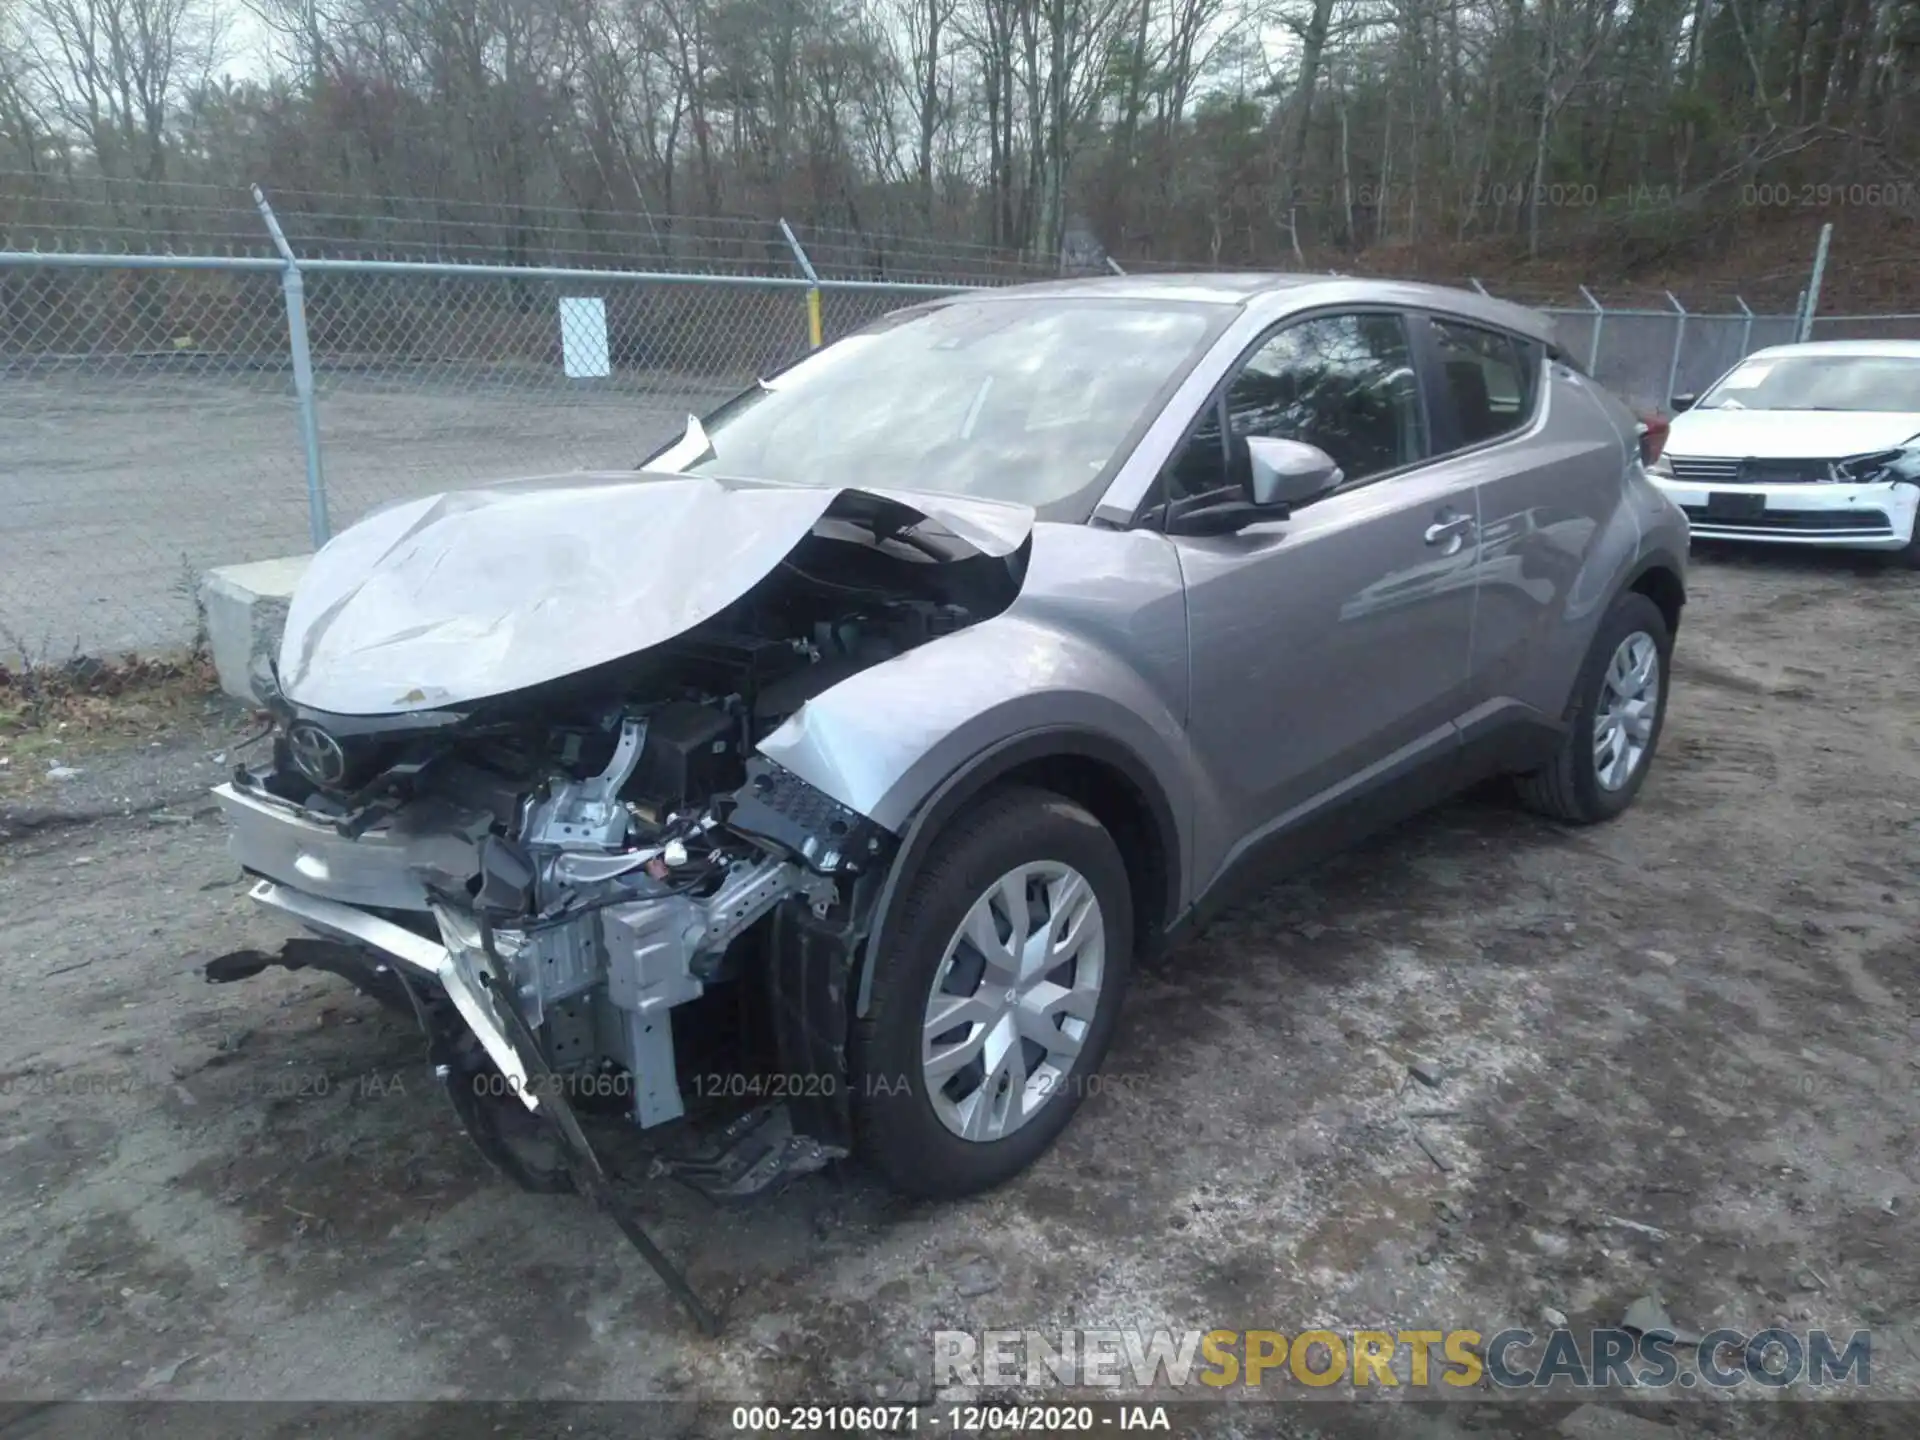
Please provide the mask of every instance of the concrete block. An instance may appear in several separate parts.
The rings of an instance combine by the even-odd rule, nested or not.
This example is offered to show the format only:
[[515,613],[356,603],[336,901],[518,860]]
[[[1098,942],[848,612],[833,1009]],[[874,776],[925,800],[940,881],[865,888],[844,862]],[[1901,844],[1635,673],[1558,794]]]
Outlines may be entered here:
[[256,702],[252,677],[277,655],[291,596],[312,557],[302,555],[211,569],[202,576],[199,593],[205,616],[211,653],[222,690],[239,699]]

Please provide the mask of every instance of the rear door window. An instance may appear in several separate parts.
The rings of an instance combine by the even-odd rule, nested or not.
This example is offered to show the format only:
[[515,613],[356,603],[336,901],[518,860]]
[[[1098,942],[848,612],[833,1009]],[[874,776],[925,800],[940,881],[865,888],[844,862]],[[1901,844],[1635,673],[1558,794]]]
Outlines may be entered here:
[[1504,333],[1437,317],[1429,317],[1429,330],[1433,344],[1437,401],[1451,422],[1453,448],[1465,448],[1493,441],[1523,429],[1533,415],[1537,368],[1532,347]]

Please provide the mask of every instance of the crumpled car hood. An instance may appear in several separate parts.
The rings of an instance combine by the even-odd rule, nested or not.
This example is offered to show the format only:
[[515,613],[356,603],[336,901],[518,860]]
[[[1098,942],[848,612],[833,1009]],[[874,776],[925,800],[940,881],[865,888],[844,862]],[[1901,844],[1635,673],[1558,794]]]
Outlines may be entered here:
[[318,551],[292,599],[279,653],[278,684],[285,697],[316,710],[345,715],[379,715],[431,709],[504,695],[638,653],[688,630],[738,599],[774,569],[844,495],[905,504],[982,554],[1008,556],[1025,543],[1035,519],[1031,508],[1009,503],[904,491],[762,485],[706,477],[617,472],[540,477],[402,502],[363,518]]

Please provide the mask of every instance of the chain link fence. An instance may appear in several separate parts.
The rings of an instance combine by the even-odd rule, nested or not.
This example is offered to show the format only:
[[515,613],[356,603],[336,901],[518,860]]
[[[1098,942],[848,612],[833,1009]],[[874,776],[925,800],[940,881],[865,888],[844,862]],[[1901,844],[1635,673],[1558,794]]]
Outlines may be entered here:
[[[729,277],[324,260],[300,264],[319,465],[309,477],[281,261],[254,259],[0,254],[0,664],[21,652],[37,661],[181,647],[195,634],[195,578],[208,567],[292,556],[386,502],[506,476],[631,468],[698,414],[808,350],[816,305],[822,342],[946,289],[783,277]],[[310,513],[309,488],[323,501],[323,520]]]
[[61,660],[73,654],[176,647],[193,635],[196,570],[208,564],[291,553],[305,547],[309,532],[279,264],[264,261],[193,270],[12,265],[0,270],[0,659]]
[[1883,340],[1920,338],[1920,314],[1886,314],[1882,315],[1846,315],[1818,316],[1812,321],[1809,338],[1815,340]]
[[[366,270],[353,261],[310,268],[305,295],[329,518],[336,529],[386,501],[503,476],[630,468],[680,432],[689,413],[702,413],[806,352],[811,342],[809,287],[803,282],[745,277],[723,280],[620,273],[468,275],[454,267]],[[928,297],[927,292],[889,287],[868,289],[822,280],[819,299],[823,341],[850,333],[886,312]]]
[[1667,411],[1671,395],[1702,391],[1753,350],[1796,340],[1801,318],[1792,314],[1709,314],[1633,309],[1586,310],[1548,309],[1560,339],[1597,379],[1637,409]]
[[[891,277],[940,273],[932,261],[863,266],[851,242],[816,269],[806,234],[783,230],[763,273],[515,265],[296,254],[284,236],[248,255],[163,256],[0,251],[0,661],[19,650],[38,660],[177,648],[195,633],[194,581],[205,568],[297,554],[382,503],[504,476],[632,467],[685,423],[768,372],[891,311],[961,286]],[[1552,311],[1565,344],[1609,386],[1643,408],[1662,407],[1673,392],[1702,388],[1751,350],[1797,337],[1798,316],[1589,308]],[[1920,316],[1821,318],[1814,335],[1920,335]],[[1032,275],[971,275],[974,285]],[[318,440],[310,456],[303,420]]]
[[1746,356],[1758,350],[1803,339],[1811,341],[1920,339],[1920,314],[1840,315],[1763,314],[1744,310],[1735,314],[1643,309],[1573,309],[1540,307],[1554,319],[1557,335],[1597,378],[1638,409],[1667,411],[1672,395],[1702,393]]
[[809,340],[803,288],[743,281],[713,284],[614,274],[598,279],[458,274],[450,267],[439,271],[327,269],[309,273],[305,296],[329,515],[336,528],[388,500],[495,476],[631,467],[680,428],[689,412],[705,412],[756,378],[804,353]]

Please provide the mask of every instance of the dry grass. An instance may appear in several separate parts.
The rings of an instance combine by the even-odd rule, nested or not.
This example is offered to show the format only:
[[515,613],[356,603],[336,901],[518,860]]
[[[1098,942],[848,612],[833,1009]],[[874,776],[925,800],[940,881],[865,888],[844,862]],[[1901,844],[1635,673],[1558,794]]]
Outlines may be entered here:
[[166,738],[204,724],[209,699],[218,689],[211,661],[202,653],[163,659],[129,656],[113,662],[84,658],[51,665],[20,658],[18,645],[11,663],[0,663],[0,797],[20,799],[45,789],[49,765],[72,765],[101,749],[124,749],[130,740]]
[[129,654],[113,661],[82,657],[53,665],[17,654],[14,664],[0,663],[0,738],[58,726],[83,732],[141,733],[186,703],[199,703],[218,687],[211,659],[200,652],[183,656],[156,658]]

